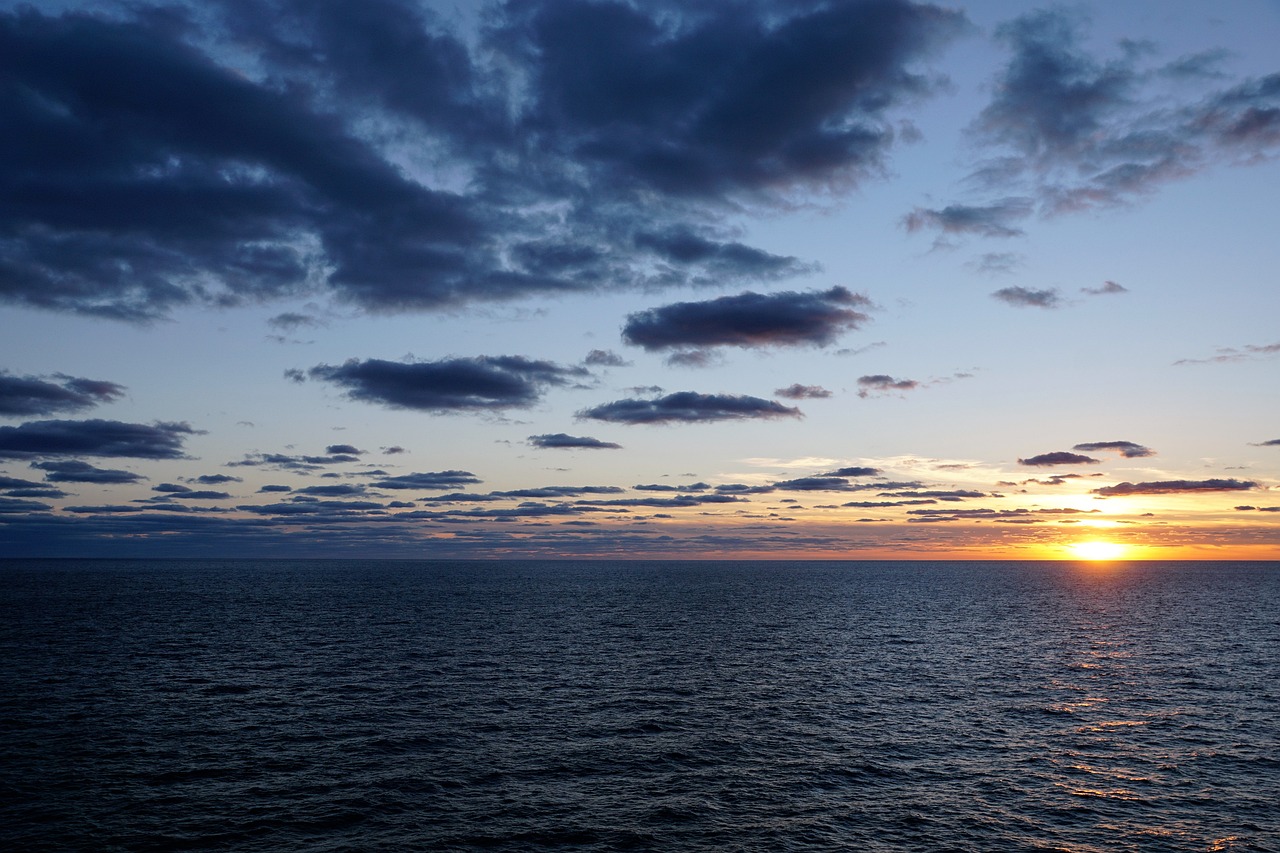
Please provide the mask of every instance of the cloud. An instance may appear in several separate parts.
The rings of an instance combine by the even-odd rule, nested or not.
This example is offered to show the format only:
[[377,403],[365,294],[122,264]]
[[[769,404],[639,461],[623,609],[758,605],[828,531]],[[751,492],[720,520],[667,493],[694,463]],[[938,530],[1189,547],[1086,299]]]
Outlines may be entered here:
[[320,497],[342,497],[362,495],[366,492],[367,486],[355,484],[335,484],[333,485],[324,485],[310,486],[296,489],[294,493],[298,495],[306,495]]
[[[1262,161],[1280,149],[1280,75],[1249,79],[1204,95],[1202,84],[1213,79],[1220,53],[1189,56],[1157,68],[1142,67],[1141,60],[1152,52],[1122,42],[1120,55],[1103,61],[1084,48],[1084,17],[1066,9],[1030,12],[1000,27],[996,36],[1010,49],[1010,58],[995,82],[993,98],[970,126],[971,135],[992,155],[971,174],[972,181],[993,193],[1023,192],[1034,198],[1042,216],[1134,203],[1168,182],[1194,175],[1219,162],[1245,164]],[[1165,84],[1174,80],[1182,90],[1170,95]]]
[[544,388],[551,385],[559,386],[590,375],[584,368],[563,366],[516,356],[454,358],[428,362],[394,362],[377,359],[352,359],[339,366],[320,364],[306,372],[311,378],[333,383],[343,388],[350,399],[381,404],[392,408],[439,412],[527,407],[537,402]]
[[1254,446],[1280,446],[1280,439],[1273,439],[1260,442]]
[[56,461],[34,462],[31,467],[45,471],[45,479],[50,482],[76,482],[100,484],[117,484],[134,483],[147,479],[141,475],[129,471],[98,468],[85,462],[77,460],[54,460]]
[[220,485],[231,482],[243,482],[242,478],[223,474],[214,474],[212,475],[202,475],[188,479],[188,482],[193,482],[205,485]]
[[1007,198],[985,206],[949,205],[940,209],[916,208],[903,219],[903,226],[911,233],[927,228],[931,228],[949,234],[968,234],[987,237],[1017,237],[1026,234],[1023,230],[1011,224],[1015,220],[1023,219],[1031,215],[1034,210],[1032,200],[1024,198]]
[[52,509],[49,505],[37,501],[25,500],[9,497],[0,497],[0,514],[14,514],[34,512],[44,512]]
[[647,400],[624,399],[586,409],[577,413],[578,417],[615,423],[638,424],[689,423],[750,419],[769,419],[781,417],[802,417],[800,410],[776,402],[745,395],[717,394],[705,394],[685,391]]
[[33,421],[14,427],[0,427],[0,458],[21,458],[77,455],[158,459],[174,459],[183,457],[183,442],[186,436],[197,433],[188,424],[159,422],[149,425],[95,419],[82,421],[53,420]]
[[695,483],[679,485],[661,484],[644,484],[632,486],[634,490],[640,491],[661,492],[699,492],[704,491],[710,488],[709,484],[702,482],[695,482]]
[[324,325],[323,321],[311,315],[294,312],[285,312],[272,317],[267,320],[268,326],[292,333],[301,328],[316,328]]
[[326,447],[326,453],[332,455],[344,455],[357,456],[366,452],[352,445],[346,444],[334,444]]
[[360,461],[358,457],[348,454],[320,455],[296,455],[273,453],[250,453],[240,461],[225,463],[229,467],[267,467],[285,470],[308,472],[316,471],[326,466],[351,463]]
[[[1019,465],[1045,467],[1063,465],[1099,464],[1100,460],[1088,456],[1064,451],[1058,451],[1038,455],[1027,458],[1021,458],[1017,460]],[[1077,449],[1084,449],[1077,445]]]
[[528,436],[528,441],[532,446],[544,449],[620,449],[621,445],[589,437],[581,437],[573,436],[563,433]]
[[1113,486],[1094,489],[1093,493],[1106,496],[1149,495],[1250,490],[1258,487],[1257,482],[1232,479],[1209,479],[1200,481],[1177,480],[1136,483],[1124,482]]
[[588,366],[599,367],[621,367],[630,366],[631,363],[627,361],[616,353],[610,350],[592,349],[584,360],[584,364]]
[[842,477],[829,476],[821,477],[808,477],[776,482],[771,485],[776,489],[787,491],[844,491],[849,490],[850,483]]
[[819,385],[804,385],[796,383],[787,387],[774,390],[775,395],[782,398],[795,400],[808,399],[823,399],[833,397],[832,392]]
[[876,394],[883,394],[895,391],[906,391],[916,389],[920,384],[917,380],[903,379],[899,380],[883,374],[865,375],[858,378],[857,383],[859,387],[858,396],[864,398]]
[[[29,306],[136,321],[154,320],[185,304],[229,304],[324,293],[374,311],[422,310],[531,295],[793,275],[812,266],[740,243],[716,227],[730,210],[784,204],[799,191],[836,189],[881,176],[897,138],[895,112],[938,88],[922,65],[966,26],[961,13],[901,0],[835,4],[629,5],[571,0],[492,4],[479,28],[452,30],[446,20],[409,3],[228,3],[158,14],[142,6],[53,16],[29,7],[0,15],[0,52],[11,87],[3,97],[7,131],[0,147],[0,182],[8,188],[0,229],[8,242],[0,270],[6,300]],[[307,315],[289,311],[274,318],[279,329],[308,325]]]
[[1055,289],[1034,290],[1018,286],[1003,288],[990,294],[995,298],[1017,307],[1036,307],[1050,309],[1059,307],[1062,303],[1061,294]]
[[843,467],[823,475],[830,477],[856,477],[877,476],[882,473],[881,469],[872,467],[860,466],[853,466],[849,467]]
[[1104,282],[1103,286],[1098,288],[1081,288],[1081,292],[1091,296],[1110,295],[1120,294],[1129,292],[1128,288],[1109,280]]
[[827,291],[787,292],[765,295],[749,292],[702,302],[677,303],[629,315],[622,332],[624,341],[651,351],[683,347],[737,346],[752,347],[807,345],[824,346],[832,342],[845,330],[857,328],[870,318],[857,308],[869,308],[870,300],[843,287],[834,287]]
[[965,265],[979,273],[995,275],[1005,275],[1013,273],[1025,264],[1025,256],[1018,253],[1005,252],[1007,253],[988,252],[983,254],[976,259]]
[[1073,450],[1086,452],[1109,451],[1115,451],[1125,458],[1142,458],[1156,455],[1155,451],[1136,443],[1128,441],[1104,441],[1102,442],[1090,442],[1074,445]]
[[633,238],[637,247],[651,251],[665,261],[683,264],[699,264],[717,278],[736,279],[748,278],[759,279],[771,279],[792,276],[817,270],[813,265],[806,264],[794,257],[774,255],[736,242],[721,242],[698,234],[686,226],[676,226],[661,232],[640,232]]
[[46,415],[61,412],[79,411],[116,400],[124,394],[124,387],[115,383],[56,374],[51,378],[57,381],[31,376],[13,376],[5,372],[0,372],[0,416],[17,416]]
[[714,351],[703,349],[694,349],[692,350],[684,350],[671,353],[665,360],[666,365],[674,367],[703,368],[711,366],[720,360]]
[[379,479],[370,484],[376,488],[393,489],[441,489],[482,482],[470,472],[458,470],[448,470],[437,472],[420,472]]
[[1242,348],[1228,347],[1219,348],[1219,354],[1210,358],[1200,359],[1181,359],[1173,363],[1177,365],[1215,363],[1226,363],[1246,361],[1280,354],[1280,342],[1264,345],[1246,345]]

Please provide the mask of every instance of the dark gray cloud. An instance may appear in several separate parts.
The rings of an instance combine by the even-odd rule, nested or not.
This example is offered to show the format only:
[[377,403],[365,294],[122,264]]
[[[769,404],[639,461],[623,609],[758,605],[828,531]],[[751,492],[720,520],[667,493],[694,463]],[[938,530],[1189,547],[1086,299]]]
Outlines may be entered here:
[[615,423],[640,424],[689,423],[764,418],[803,417],[799,409],[785,406],[777,402],[745,395],[707,394],[686,391],[673,393],[654,399],[624,399],[586,409],[577,413],[578,417]]
[[34,421],[15,426],[0,427],[0,458],[10,457],[17,458],[83,455],[89,456],[167,459],[182,458],[184,437],[197,433],[188,424],[159,422],[149,425],[94,419],[82,421],[52,420]]
[[787,292],[765,295],[748,292],[701,302],[684,302],[646,310],[629,316],[622,332],[625,341],[650,351],[686,347],[734,346],[747,347],[810,345],[824,346],[832,342],[844,331],[856,328],[869,319],[861,310],[870,307],[870,300],[843,287],[834,287],[827,291]]
[[124,387],[112,382],[74,377],[60,374],[45,378],[32,376],[14,376],[0,371],[0,416],[16,416],[20,417],[78,411],[113,401],[124,394]]
[[903,225],[910,233],[929,228],[949,234],[969,234],[988,237],[1014,237],[1023,236],[1025,232],[1011,223],[1030,216],[1034,209],[1032,200],[1024,198],[1007,198],[991,204],[980,206],[953,204],[940,209],[916,208],[903,219]]
[[77,460],[52,460],[32,463],[32,467],[44,471],[46,480],[52,482],[75,482],[101,484],[119,484],[134,483],[147,479],[141,475],[129,471],[98,468],[88,463]]
[[1142,458],[1156,455],[1154,450],[1130,441],[1105,441],[1101,442],[1090,442],[1074,445],[1073,450],[1086,452],[1109,451],[1114,451],[1126,458]]
[[1095,288],[1081,288],[1081,292],[1091,296],[1110,295],[1115,295],[1129,292],[1128,289],[1116,282],[1108,280],[1101,287]]
[[1181,480],[1146,482],[1139,483],[1123,482],[1113,486],[1094,489],[1093,493],[1106,496],[1148,495],[1252,490],[1258,487],[1257,482],[1232,479],[1210,479],[1198,481]]
[[603,441],[592,437],[585,437],[573,436],[563,433],[528,436],[528,441],[532,446],[544,449],[620,449],[621,445],[616,443]]
[[427,362],[395,362],[378,359],[352,359],[339,366],[321,364],[307,371],[311,378],[333,383],[344,389],[350,399],[381,404],[394,408],[439,412],[527,407],[537,402],[544,387],[564,385],[591,376],[584,368],[567,366],[515,356],[456,358]]
[[831,391],[819,385],[803,385],[799,383],[795,383],[787,387],[774,390],[775,395],[782,398],[795,400],[808,399],[825,399],[833,396]]
[[1016,307],[1036,307],[1050,309],[1059,307],[1062,303],[1061,295],[1057,289],[1051,289],[1036,290],[1018,286],[1013,286],[995,291],[991,294],[994,298]]
[[189,487],[184,485],[172,483],[161,483],[152,487],[153,491],[170,494],[176,494],[187,493],[193,490]]
[[1267,440],[1259,443],[1255,446],[1280,446],[1280,439],[1273,439],[1271,440]]
[[858,378],[857,383],[859,387],[858,396],[864,398],[874,394],[881,394],[896,391],[903,391],[914,390],[919,386],[919,382],[915,380],[905,379],[900,380],[888,375],[879,374],[875,375],[865,375]]
[[376,488],[393,489],[442,489],[482,482],[470,472],[458,470],[448,470],[437,472],[420,472],[383,478],[370,483]]
[[[1101,460],[1080,454],[1063,451],[1057,451],[1042,454],[1027,458],[1018,458],[1018,464],[1026,466],[1043,467],[1061,465],[1098,464]],[[1078,445],[1077,449],[1081,449]]]
[[[718,224],[730,210],[784,202],[795,189],[837,189],[882,174],[895,139],[895,112],[937,88],[920,65],[966,26],[961,13],[902,0],[764,5],[749,3],[678,5],[548,0],[490,5],[470,32],[456,31],[416,3],[376,0],[360,3],[226,2],[158,13],[139,5],[53,16],[29,7],[0,15],[0,74],[13,83],[0,96],[7,131],[0,140],[0,179],[7,201],[0,215],[0,299],[32,306],[132,320],[151,320],[187,303],[223,304],[324,292],[374,310],[428,309],[476,301],[644,284],[667,285],[792,275],[810,266],[742,244]],[[315,318],[294,312],[275,316],[275,327],[295,331]]]
[[257,491],[260,493],[284,493],[291,492],[292,488],[286,485],[274,484],[267,484],[269,485],[264,485]]

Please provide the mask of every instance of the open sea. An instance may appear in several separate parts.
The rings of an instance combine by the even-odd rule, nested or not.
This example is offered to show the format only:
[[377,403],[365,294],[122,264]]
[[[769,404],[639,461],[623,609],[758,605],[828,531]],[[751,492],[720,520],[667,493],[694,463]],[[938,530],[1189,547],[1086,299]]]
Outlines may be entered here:
[[77,561],[0,561],[0,849],[15,851],[373,851],[377,850],[486,851],[1280,851],[1280,563],[645,562]]

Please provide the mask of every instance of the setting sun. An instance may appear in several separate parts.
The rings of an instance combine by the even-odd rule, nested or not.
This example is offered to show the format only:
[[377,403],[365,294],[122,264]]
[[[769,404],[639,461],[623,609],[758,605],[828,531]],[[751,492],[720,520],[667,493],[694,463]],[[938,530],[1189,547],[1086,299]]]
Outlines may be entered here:
[[1122,558],[1128,550],[1126,546],[1116,543],[1101,541],[1086,541],[1072,544],[1069,549],[1075,557],[1082,560],[1099,561],[1114,560]]

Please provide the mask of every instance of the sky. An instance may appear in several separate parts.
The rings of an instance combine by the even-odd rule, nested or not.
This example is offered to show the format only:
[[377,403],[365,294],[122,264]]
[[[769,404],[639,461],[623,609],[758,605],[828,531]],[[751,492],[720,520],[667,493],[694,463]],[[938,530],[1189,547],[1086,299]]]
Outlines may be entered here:
[[324,0],[80,3],[0,4],[0,556],[706,559],[1280,559],[1280,239],[1280,2],[1262,0],[1066,4],[672,0],[542,0],[489,4]]

